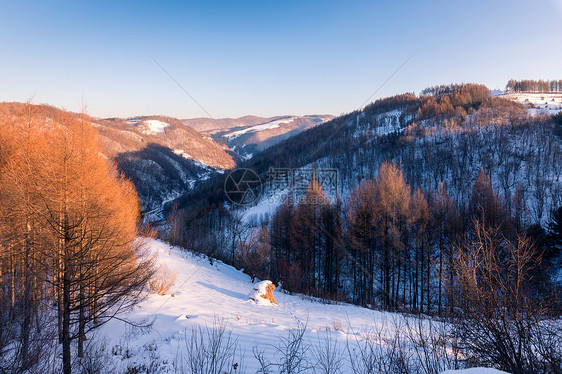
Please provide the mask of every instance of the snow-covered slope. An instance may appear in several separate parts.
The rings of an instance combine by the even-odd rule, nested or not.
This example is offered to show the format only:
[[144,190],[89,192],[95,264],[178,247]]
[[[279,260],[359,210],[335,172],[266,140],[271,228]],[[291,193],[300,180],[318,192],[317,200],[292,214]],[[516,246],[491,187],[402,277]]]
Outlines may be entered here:
[[240,373],[255,373],[258,369],[258,363],[252,353],[255,347],[264,351],[267,358],[273,362],[280,357],[275,348],[279,343],[281,337],[285,337],[301,325],[307,325],[303,343],[309,347],[306,351],[306,358],[313,362],[314,352],[329,337],[338,348],[342,359],[342,373],[350,372],[345,346],[348,340],[353,347],[357,339],[363,339],[365,331],[374,329],[390,336],[394,330],[393,323],[398,316],[390,313],[384,313],[346,304],[330,305],[297,295],[289,295],[277,290],[273,292],[278,304],[256,303],[247,297],[254,287],[249,276],[216,260],[212,265],[207,259],[179,249],[170,247],[163,242],[147,239],[147,244],[158,257],[159,262],[178,274],[175,283],[165,296],[151,294],[132,311],[121,317],[137,324],[153,323],[150,327],[134,327],[120,320],[112,320],[102,328],[97,337],[100,353],[105,355],[104,360],[108,360],[106,369],[115,372],[126,372],[128,368],[150,367],[157,372],[182,372],[182,365],[186,365],[187,347],[193,328],[212,326],[219,320],[226,324],[227,331],[232,331],[232,338],[237,340],[239,349],[235,361],[243,365]]
[[216,171],[234,168],[239,158],[227,146],[217,143],[209,137],[199,133],[175,118],[159,116],[143,116],[124,119],[115,118],[109,119],[98,119],[95,124],[99,132],[99,142],[105,154],[115,160],[123,172],[133,181],[146,210],[159,209],[164,201],[171,200],[192,189],[194,185],[206,179]]
[[500,97],[528,105],[531,113],[541,113],[553,115],[556,114],[562,110],[562,93],[539,93],[517,92],[494,91],[493,93],[495,97]]
[[241,130],[231,132],[224,135],[228,138],[233,139],[247,133],[252,132],[258,132],[278,128],[283,124],[290,124],[297,117],[287,117],[289,118],[284,118],[263,123],[258,125],[247,127]]
[[164,133],[164,129],[170,126],[168,123],[157,120],[147,120],[143,122],[148,126],[142,131],[145,133],[151,134],[160,133]]

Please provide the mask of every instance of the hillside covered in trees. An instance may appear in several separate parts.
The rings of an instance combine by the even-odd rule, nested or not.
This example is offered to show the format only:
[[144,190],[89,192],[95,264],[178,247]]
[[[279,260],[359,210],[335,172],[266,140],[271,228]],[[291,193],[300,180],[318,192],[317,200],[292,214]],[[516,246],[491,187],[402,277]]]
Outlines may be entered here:
[[[0,371],[17,373],[52,366],[53,370],[70,374],[73,370],[74,355],[84,358],[85,342],[94,330],[139,300],[146,283],[152,275],[152,260],[144,255],[138,237],[139,210],[138,197],[133,186],[114,165],[103,156],[97,142],[97,134],[88,116],[71,114],[55,109],[47,119],[44,108],[30,105],[10,106],[11,112],[0,117],[0,259]],[[61,354],[62,366],[57,358]]]
[[510,91],[521,92],[543,93],[554,92],[562,92],[562,80],[523,80],[519,81],[515,80],[510,80],[506,86],[506,90]]
[[[177,119],[163,116],[145,116],[126,119],[116,118],[102,119],[87,117],[95,129],[99,145],[105,157],[113,160],[126,177],[132,181],[140,198],[143,211],[158,210],[164,201],[175,198],[192,189],[197,183],[210,177],[216,170],[232,169],[241,158],[226,146],[220,144],[194,130]],[[26,104],[21,103],[0,103],[0,121],[25,121],[24,115]],[[58,117],[65,116],[79,119],[80,115],[47,105],[33,105],[37,118],[41,117],[46,121],[56,121]]]
[[[562,209],[562,144],[559,123],[547,114],[530,114],[525,105],[491,95],[486,86],[471,84],[432,87],[419,96],[406,94],[376,101],[364,108],[307,131],[261,153],[240,166],[254,171],[262,178],[261,198],[246,207],[231,203],[224,193],[226,176],[219,177],[179,199],[168,217],[168,239],[176,244],[223,260],[243,269],[253,277],[272,279],[288,291],[309,294],[327,300],[345,301],[370,308],[435,315],[469,323],[459,323],[459,344],[465,344],[480,362],[487,362],[512,372],[547,372],[559,367],[560,335],[552,341],[541,340],[549,331],[548,318],[560,314],[560,213]],[[275,169],[288,171],[293,182],[280,187],[274,182]],[[324,170],[337,170],[337,189],[318,178]],[[529,350],[524,358],[521,352],[497,353],[520,345]],[[297,188],[295,177],[307,173],[305,188]],[[489,340],[477,340],[478,334],[496,334]],[[534,355],[540,347],[548,347],[546,356]],[[492,325],[500,315],[505,325]],[[502,347],[506,338],[513,347]],[[533,314],[533,323],[524,317]],[[527,332],[534,337],[525,342]]]

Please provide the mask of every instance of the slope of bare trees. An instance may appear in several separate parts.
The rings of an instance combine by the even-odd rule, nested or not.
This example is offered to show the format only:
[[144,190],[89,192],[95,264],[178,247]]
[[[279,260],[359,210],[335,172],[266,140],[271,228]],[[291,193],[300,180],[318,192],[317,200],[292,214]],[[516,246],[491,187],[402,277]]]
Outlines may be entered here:
[[562,373],[562,330],[558,319],[560,311],[556,300],[551,299],[556,295],[537,296],[532,289],[533,269],[539,265],[541,260],[531,240],[524,233],[509,241],[498,227],[486,225],[484,220],[475,219],[468,239],[456,247],[453,267],[456,275],[457,284],[455,290],[458,294],[454,316],[455,335],[459,349],[474,357],[480,364],[491,365],[515,374],[536,373]]

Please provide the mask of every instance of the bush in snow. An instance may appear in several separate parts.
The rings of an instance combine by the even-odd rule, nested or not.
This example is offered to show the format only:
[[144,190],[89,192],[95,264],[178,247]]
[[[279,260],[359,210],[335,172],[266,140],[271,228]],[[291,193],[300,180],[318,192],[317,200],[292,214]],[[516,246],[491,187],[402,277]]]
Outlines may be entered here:
[[240,358],[236,358],[236,354],[238,350],[238,340],[232,336],[232,331],[226,331],[226,321],[215,319],[211,327],[194,327],[191,331],[191,335],[185,334],[185,341],[187,352],[187,358],[184,360],[187,367],[182,371],[191,374],[234,374],[243,372],[243,364]]
[[304,373],[312,368],[306,357],[306,353],[310,347],[304,340],[304,336],[307,326],[301,322],[297,320],[297,329],[291,329],[286,337],[281,337],[278,345],[273,346],[274,354],[278,358],[277,362],[272,362],[265,357],[265,351],[259,349],[256,345],[253,350],[254,356],[258,361],[259,367],[258,374],[271,374],[275,373],[284,374],[291,374]]
[[176,280],[177,275],[175,271],[170,270],[166,265],[162,264],[149,282],[149,289],[154,292],[161,296],[166,294],[174,284]]
[[330,374],[341,373],[344,362],[344,358],[343,353],[337,343],[332,337],[331,332],[327,331],[324,335],[318,335],[318,344],[313,345],[312,354],[314,361],[314,373],[323,374]]

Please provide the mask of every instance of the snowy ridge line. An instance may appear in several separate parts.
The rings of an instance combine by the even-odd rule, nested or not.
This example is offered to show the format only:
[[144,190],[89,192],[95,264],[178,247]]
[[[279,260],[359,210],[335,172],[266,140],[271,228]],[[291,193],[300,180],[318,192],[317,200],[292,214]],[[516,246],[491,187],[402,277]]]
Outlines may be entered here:
[[271,129],[279,128],[281,124],[287,124],[293,122],[296,117],[290,117],[286,118],[275,120],[261,124],[250,127],[245,129],[232,132],[225,135],[228,139],[233,139],[249,132],[256,132],[263,131]]

